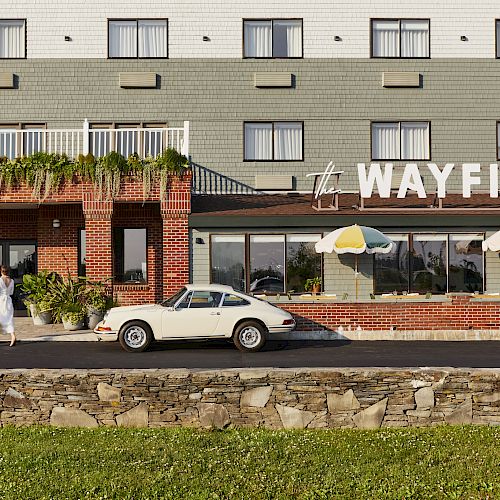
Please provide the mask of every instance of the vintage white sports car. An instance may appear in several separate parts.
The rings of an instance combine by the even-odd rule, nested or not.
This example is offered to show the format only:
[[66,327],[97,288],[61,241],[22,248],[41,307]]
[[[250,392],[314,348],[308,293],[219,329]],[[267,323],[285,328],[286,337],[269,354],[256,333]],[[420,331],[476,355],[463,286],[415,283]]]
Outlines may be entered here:
[[281,332],[291,332],[295,327],[295,321],[289,313],[267,302],[234,290],[232,287],[223,285],[187,285],[178,292],[160,304],[152,304],[111,308],[93,331],[101,338],[108,340],[118,340],[125,350],[131,352],[140,352],[146,350],[153,340],[226,338],[231,339],[240,351],[255,352],[262,348],[270,334]]

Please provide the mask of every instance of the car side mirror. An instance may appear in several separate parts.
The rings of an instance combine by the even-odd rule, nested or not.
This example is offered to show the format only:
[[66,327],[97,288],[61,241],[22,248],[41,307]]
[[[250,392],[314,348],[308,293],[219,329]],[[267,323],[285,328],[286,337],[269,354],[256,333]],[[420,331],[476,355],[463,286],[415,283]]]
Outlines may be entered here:
[[167,311],[171,312],[175,311],[175,308],[173,307],[169,307],[168,306]]

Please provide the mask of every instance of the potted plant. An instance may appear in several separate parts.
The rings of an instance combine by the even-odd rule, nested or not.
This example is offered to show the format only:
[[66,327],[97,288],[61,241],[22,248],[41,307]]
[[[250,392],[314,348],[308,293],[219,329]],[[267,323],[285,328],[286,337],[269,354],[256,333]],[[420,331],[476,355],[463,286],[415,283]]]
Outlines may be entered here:
[[304,287],[305,291],[311,291],[313,295],[315,295],[321,291],[321,277],[313,277],[315,278],[310,278],[306,280]]
[[85,292],[84,299],[86,308],[88,328],[93,330],[98,323],[104,318],[105,311],[110,308],[110,298],[106,293],[105,285],[101,282],[92,282]]
[[23,300],[27,308],[28,312],[32,318],[34,325],[42,325],[49,324],[52,319],[52,308],[49,291],[50,286],[55,283],[61,278],[55,273],[51,273],[47,271],[42,271],[33,275],[28,274],[23,276],[23,281],[21,285],[21,289],[25,296]]
[[85,310],[82,304],[69,304],[62,310],[62,318],[64,329],[71,331],[84,329],[85,325]]
[[68,278],[62,279],[49,283],[48,290],[48,294],[51,306],[53,321],[58,323],[62,321],[64,314],[75,308],[83,312],[83,317],[85,317],[85,311],[83,307],[86,282],[85,278],[72,278],[70,275]]

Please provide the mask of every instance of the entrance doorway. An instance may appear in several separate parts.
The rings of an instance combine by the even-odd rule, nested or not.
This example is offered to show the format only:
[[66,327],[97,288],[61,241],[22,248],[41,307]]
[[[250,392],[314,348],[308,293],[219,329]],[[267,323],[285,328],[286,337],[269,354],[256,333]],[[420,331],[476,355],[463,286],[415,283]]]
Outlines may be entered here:
[[2,265],[7,265],[10,269],[10,276],[14,281],[15,285],[15,290],[12,298],[15,311],[25,311],[25,307],[22,301],[22,293],[18,286],[22,281],[22,277],[26,274],[33,274],[37,272],[37,255],[36,242],[31,240],[0,240],[0,261]]

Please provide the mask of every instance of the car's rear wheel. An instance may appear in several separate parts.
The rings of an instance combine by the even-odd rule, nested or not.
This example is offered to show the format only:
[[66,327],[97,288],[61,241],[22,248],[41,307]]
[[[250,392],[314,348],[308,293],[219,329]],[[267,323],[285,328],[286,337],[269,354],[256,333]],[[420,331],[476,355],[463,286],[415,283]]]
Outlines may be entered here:
[[256,321],[245,321],[239,325],[235,330],[233,340],[235,345],[240,351],[247,352],[256,352],[262,349],[266,341],[266,331],[265,327]]
[[129,352],[143,352],[148,348],[153,340],[153,335],[150,327],[146,323],[139,321],[133,321],[128,323],[120,330],[119,337],[119,341],[123,349]]

